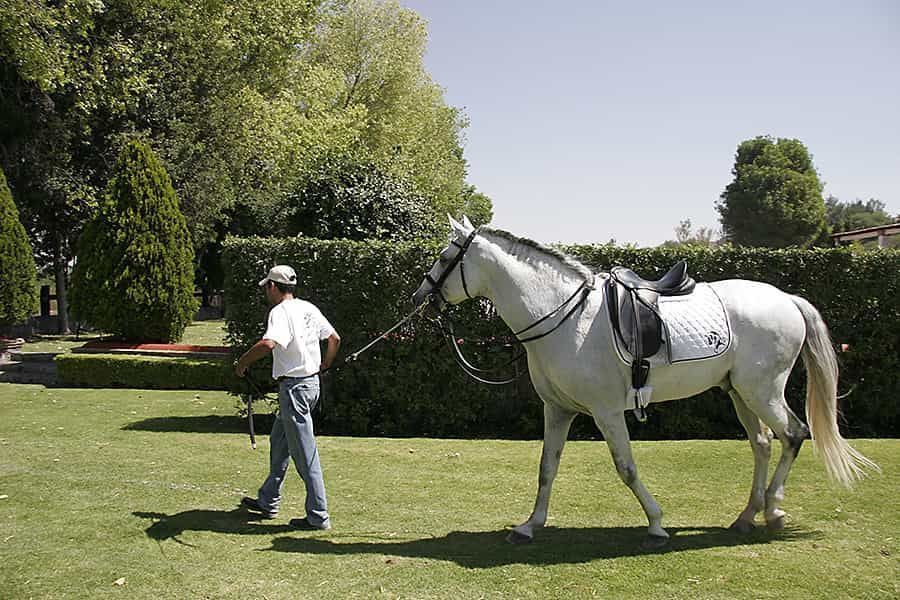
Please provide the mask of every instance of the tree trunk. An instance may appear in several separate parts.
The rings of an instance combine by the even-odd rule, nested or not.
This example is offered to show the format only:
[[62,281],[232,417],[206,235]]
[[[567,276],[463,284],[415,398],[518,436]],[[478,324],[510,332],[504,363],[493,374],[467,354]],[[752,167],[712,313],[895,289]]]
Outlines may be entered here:
[[61,243],[57,243],[54,254],[54,265],[56,285],[57,308],[59,332],[61,334],[69,334],[70,331],[68,315],[67,290],[66,282],[67,278],[67,261],[63,251]]

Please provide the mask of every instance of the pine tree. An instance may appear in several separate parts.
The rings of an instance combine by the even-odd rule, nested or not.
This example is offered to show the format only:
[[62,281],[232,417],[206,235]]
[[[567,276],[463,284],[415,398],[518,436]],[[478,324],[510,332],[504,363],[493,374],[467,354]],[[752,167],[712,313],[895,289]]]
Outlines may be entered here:
[[193,245],[170,179],[162,164],[145,142],[132,141],[123,149],[113,175],[107,186],[97,217],[87,225],[80,239],[78,256],[72,279],[72,309],[76,317],[100,329],[131,340],[160,341],[178,341],[191,320],[197,305],[194,295]]
[[21,322],[30,317],[37,303],[36,276],[36,269],[31,247],[25,230],[21,222],[3,171],[0,168],[0,325],[5,326]]

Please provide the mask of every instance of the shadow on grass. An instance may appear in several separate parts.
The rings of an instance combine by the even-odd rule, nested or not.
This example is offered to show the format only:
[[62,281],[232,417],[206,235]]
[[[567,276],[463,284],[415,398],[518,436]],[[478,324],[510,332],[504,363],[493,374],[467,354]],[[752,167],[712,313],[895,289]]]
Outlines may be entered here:
[[746,546],[820,539],[822,533],[793,527],[777,532],[771,532],[762,527],[749,534],[740,534],[720,527],[698,527],[668,528],[671,538],[667,547],[657,550],[645,550],[640,547],[646,532],[646,527],[596,528],[566,528],[548,527],[537,533],[535,541],[527,545],[511,545],[505,541],[508,530],[480,532],[452,532],[440,537],[403,541],[387,538],[378,542],[353,542],[343,543],[319,537],[315,538],[281,537],[274,539],[268,551],[342,555],[371,554],[433,559],[450,561],[467,568],[488,568],[512,564],[546,565],[584,563],[592,560],[687,551],[734,546]]
[[[247,419],[232,415],[206,415],[204,416],[167,417],[153,417],[130,423],[122,427],[123,430],[160,432],[207,433],[248,433]],[[254,427],[257,435],[269,435],[275,416],[271,414],[259,414],[254,416]]]
[[527,545],[511,545],[505,541],[508,530],[480,532],[452,532],[440,537],[403,541],[388,538],[378,542],[352,542],[346,543],[320,538],[281,537],[274,539],[268,551],[342,555],[371,554],[425,558],[450,561],[467,568],[488,568],[512,564],[546,565],[585,563],[593,560],[697,550],[735,546],[747,546],[821,539],[822,533],[793,527],[777,532],[770,532],[762,526],[749,534],[740,534],[721,527],[696,527],[668,528],[671,538],[667,547],[657,550],[645,550],[640,547],[646,532],[646,527],[596,528],[566,528],[548,527],[537,533],[535,541]]
[[[488,568],[511,564],[539,565],[584,563],[593,560],[739,546],[750,546],[821,539],[822,533],[793,526],[775,533],[761,527],[748,534],[741,534],[722,527],[684,527],[668,528],[671,538],[667,547],[657,550],[643,550],[640,545],[646,533],[646,527],[587,528],[569,528],[547,527],[537,533],[535,542],[527,545],[511,545],[505,541],[508,530],[476,532],[451,532],[443,536],[401,541],[382,535],[372,536],[374,541],[340,542],[341,537],[358,539],[366,534],[350,533],[346,534],[317,532],[325,537],[275,537],[271,546],[260,551],[342,555],[370,554],[434,559],[453,562],[468,568]],[[169,515],[164,513],[134,511],[135,516],[156,521],[145,530],[148,537],[160,541],[172,540],[183,545],[192,546],[178,538],[184,531],[206,531],[225,534],[276,535],[287,533],[308,536],[285,523],[267,523],[241,508],[228,511],[195,509]]]
[[229,511],[195,509],[169,515],[157,512],[134,511],[132,515],[146,519],[152,519],[156,521],[145,530],[147,536],[158,541],[172,540],[183,545],[192,546],[178,538],[184,531],[206,531],[229,534],[270,535],[296,531],[291,525],[260,522],[260,518],[241,508],[236,508]]

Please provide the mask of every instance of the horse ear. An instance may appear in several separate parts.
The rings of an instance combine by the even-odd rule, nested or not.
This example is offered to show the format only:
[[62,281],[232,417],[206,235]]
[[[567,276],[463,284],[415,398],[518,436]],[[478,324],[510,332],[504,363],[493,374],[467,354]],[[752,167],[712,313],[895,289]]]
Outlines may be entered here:
[[452,229],[455,233],[460,235],[465,232],[465,227],[457,221],[448,213],[447,215],[450,225]]
[[466,215],[463,215],[462,218],[464,227],[469,230],[474,230],[475,228],[470,221]]

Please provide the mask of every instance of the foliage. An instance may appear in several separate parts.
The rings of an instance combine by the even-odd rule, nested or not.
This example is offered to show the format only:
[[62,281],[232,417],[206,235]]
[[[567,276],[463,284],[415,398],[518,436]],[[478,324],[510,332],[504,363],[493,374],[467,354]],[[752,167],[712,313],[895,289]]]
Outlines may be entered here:
[[11,325],[25,320],[31,316],[37,304],[36,270],[31,248],[26,232],[19,219],[18,211],[14,203],[2,168],[0,168],[0,326]]
[[693,245],[709,246],[713,243],[713,239],[714,232],[709,227],[701,227],[694,231],[691,219],[686,219],[679,222],[679,224],[674,230],[677,238],[673,241],[670,240],[663,243],[662,246],[670,246]]
[[151,139],[172,175],[196,244],[202,244],[238,197],[249,189],[244,182],[265,163],[256,139],[268,135],[267,129],[248,135],[243,125],[275,120],[282,91],[291,80],[292,57],[309,36],[316,4],[314,0],[249,1],[233,6],[228,3],[164,2],[100,2],[84,0],[62,3],[40,3],[11,0],[0,7],[0,91],[0,116],[4,164],[15,167],[9,177],[22,188],[33,233],[50,245],[71,244],[95,208],[97,197],[109,176],[109,169],[125,141],[137,133]]
[[172,341],[179,340],[197,308],[193,293],[193,251],[185,220],[179,210],[178,200],[165,169],[145,142],[133,141],[126,146],[119,159],[114,177],[110,181],[98,216],[86,228],[79,245],[79,260],[74,269],[72,295],[73,311],[79,318],[102,330],[130,339]]
[[300,234],[321,239],[344,239],[359,240],[370,239],[401,240],[418,237],[434,237],[437,233],[437,221],[425,199],[406,181],[383,171],[373,164],[357,163],[338,167],[315,175],[293,194],[287,196],[283,212],[287,236]]
[[892,216],[886,212],[884,203],[876,199],[871,199],[865,202],[858,199],[853,202],[843,202],[833,196],[829,196],[826,200],[826,220],[833,234],[834,233],[844,232],[890,224],[894,222]]
[[821,239],[825,231],[825,207],[821,196],[822,187],[810,156],[804,145],[798,140],[759,137],[742,142],[738,147],[733,171],[734,179],[723,192],[717,205],[726,239],[736,244],[746,246],[781,247],[794,246],[807,247]]
[[301,64],[302,71],[333,82],[331,111],[354,111],[363,116],[353,157],[362,160],[370,159],[401,177],[412,179],[441,219],[446,211],[456,214],[461,210],[466,166],[462,153],[462,131],[468,123],[459,110],[446,105],[441,88],[431,78],[425,69],[423,60],[427,39],[426,23],[413,11],[402,7],[397,0],[347,0],[326,4],[322,22]]
[[[640,249],[602,245],[564,248],[598,271],[621,263],[648,277],[659,276],[678,259],[685,258],[697,280],[712,281],[740,277],[772,283],[785,291],[805,296],[821,310],[836,342],[849,344],[849,351],[841,354],[841,393],[851,392],[842,402],[848,435],[896,435],[900,429],[900,409],[893,400],[900,392],[900,383],[895,375],[900,369],[900,252],[861,253],[848,249],[783,250],[691,247]],[[479,385],[460,372],[433,325],[423,319],[363,355],[359,360],[329,375],[328,408],[321,422],[324,431],[357,435],[534,437],[542,435],[542,408],[526,377],[517,385],[498,387]],[[408,299],[444,244],[433,242],[406,243],[327,241],[299,238],[290,239],[232,238],[225,243],[226,299],[229,342],[239,354],[262,335],[268,306],[255,284],[273,263],[293,264],[300,280],[299,295],[316,303],[343,336],[343,355],[360,348],[409,312]],[[728,397],[719,392],[707,392],[693,399],[653,406],[650,422],[632,427],[633,437],[640,439],[744,436]],[[469,302],[453,310],[467,351],[478,365],[500,365],[510,358],[516,346],[505,346],[510,332],[499,319],[485,319],[482,306]],[[802,368],[798,368],[788,392],[789,401],[802,415]],[[572,430],[575,437],[597,437],[592,420],[579,417]]]
[[59,379],[65,386],[76,387],[154,389],[222,390],[233,388],[236,384],[230,361],[173,357],[137,356],[105,354],[67,353],[58,355],[55,359]]
[[463,206],[461,212],[456,217],[461,219],[463,215],[468,217],[473,225],[477,226],[489,224],[492,220],[493,216],[493,210],[492,203],[489,197],[478,191],[474,185],[466,185],[463,191]]

